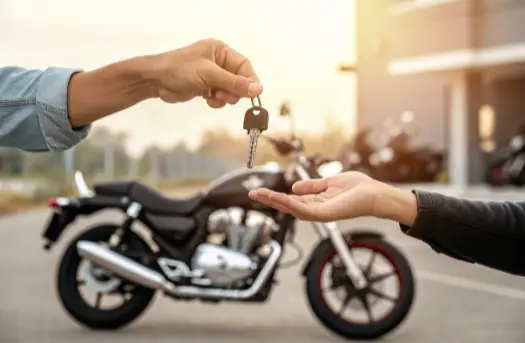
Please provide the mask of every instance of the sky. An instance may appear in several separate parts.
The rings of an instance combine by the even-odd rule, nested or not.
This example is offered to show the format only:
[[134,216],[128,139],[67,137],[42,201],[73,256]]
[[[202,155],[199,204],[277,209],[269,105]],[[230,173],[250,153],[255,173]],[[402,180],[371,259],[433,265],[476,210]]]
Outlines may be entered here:
[[[297,129],[308,132],[322,132],[328,116],[338,121],[352,133],[355,114],[355,79],[353,75],[342,75],[336,71],[338,63],[353,63],[355,59],[354,0],[268,0],[262,1],[230,0],[159,0],[151,1],[125,0],[96,0],[84,1],[58,0],[0,0],[0,65],[17,65],[29,68],[43,68],[50,66],[79,67],[90,70],[118,60],[134,56],[163,52],[181,47],[203,38],[221,39],[251,59],[264,87],[261,98],[263,105],[270,113],[269,131],[287,129],[287,122],[275,114],[281,101],[291,101]],[[197,146],[204,129],[223,126],[235,135],[244,135],[242,128],[242,116],[251,104],[246,98],[236,105],[217,110],[211,109],[199,98],[186,103],[170,105],[157,100],[150,100],[96,123],[117,132],[123,131],[129,133],[128,151],[133,154],[139,154],[152,143],[167,147],[183,141],[191,147]]]

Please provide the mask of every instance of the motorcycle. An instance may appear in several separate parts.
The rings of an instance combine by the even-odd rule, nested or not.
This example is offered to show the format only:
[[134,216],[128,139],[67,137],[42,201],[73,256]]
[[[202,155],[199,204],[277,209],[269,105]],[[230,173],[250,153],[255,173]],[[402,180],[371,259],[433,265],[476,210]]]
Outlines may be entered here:
[[400,129],[391,132],[388,143],[376,153],[372,154],[370,158],[371,163],[374,167],[375,176],[382,180],[392,182],[434,182],[441,171],[444,158],[442,154],[426,147],[413,149],[410,145],[411,136],[405,130]]
[[488,184],[492,186],[497,186],[510,185],[521,186],[525,185],[525,127],[522,127],[510,140],[508,146],[495,154],[491,159],[485,173],[485,179]]
[[348,150],[345,170],[355,170],[362,171],[374,178],[386,182],[434,182],[442,169],[444,157],[442,153],[433,150],[426,147],[416,148],[411,147],[411,141],[416,129],[411,125],[414,119],[413,114],[407,118],[407,112],[401,115],[401,125],[395,125],[389,117],[383,125],[386,132],[383,145],[376,151],[369,142],[368,137],[371,131],[367,129],[359,131],[352,148]]
[[342,148],[339,159],[343,164],[343,169],[347,171],[352,170],[362,172],[373,177],[373,167],[370,162],[370,158],[374,153],[374,149],[370,143],[368,138],[371,132],[367,127],[358,131],[354,139],[348,144]]
[[[93,185],[94,190],[89,189],[80,171],[75,173],[74,182],[79,197],[50,199],[52,214],[43,232],[44,248],[50,250],[66,229],[80,216],[88,216],[105,209],[118,209],[125,213],[125,220],[121,224],[101,223],[77,235],[65,250],[58,267],[57,288],[61,303],[70,316],[83,325],[93,329],[117,329],[130,323],[145,311],[157,291],[176,300],[196,300],[215,303],[223,301],[248,302],[267,302],[274,286],[286,244],[294,242],[296,218],[253,201],[247,196],[250,190],[264,187],[283,192],[291,192],[291,186],[295,181],[336,174],[342,170],[340,162],[307,157],[301,140],[292,135],[290,140],[265,136],[279,154],[293,158],[285,170],[272,164],[239,169],[222,176],[191,197],[175,199],[167,197],[138,181],[106,182]],[[374,339],[391,331],[405,319],[413,303],[415,284],[411,267],[405,256],[378,233],[368,230],[342,232],[337,222],[325,223],[312,222],[313,227],[321,236],[302,268],[306,297],[313,313],[326,328],[348,339]],[[96,289],[98,295],[118,294],[125,298],[124,304],[106,311],[84,299],[79,290],[85,284]],[[352,300],[360,304],[367,314],[364,322],[348,320],[342,315]],[[395,278],[399,289],[397,296],[387,295],[380,286],[387,278]],[[390,306],[385,315],[374,317],[371,308],[382,299]],[[379,272],[373,262],[380,256],[391,265],[391,270]],[[358,264],[353,255],[359,251],[369,252],[371,256],[367,263]],[[326,300],[329,292],[334,293],[344,305],[336,308]],[[149,240],[133,226],[136,221],[142,223],[149,235]]]

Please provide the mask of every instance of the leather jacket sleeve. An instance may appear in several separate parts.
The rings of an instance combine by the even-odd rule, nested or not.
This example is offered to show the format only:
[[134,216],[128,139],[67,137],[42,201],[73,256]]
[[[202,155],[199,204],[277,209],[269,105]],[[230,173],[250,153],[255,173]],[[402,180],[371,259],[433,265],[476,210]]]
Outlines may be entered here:
[[412,228],[401,225],[401,230],[408,235],[426,242],[437,252],[461,260],[482,265],[509,273],[525,276],[525,203],[501,202],[488,202],[465,200],[425,191],[413,191],[417,198],[418,204],[418,215]]

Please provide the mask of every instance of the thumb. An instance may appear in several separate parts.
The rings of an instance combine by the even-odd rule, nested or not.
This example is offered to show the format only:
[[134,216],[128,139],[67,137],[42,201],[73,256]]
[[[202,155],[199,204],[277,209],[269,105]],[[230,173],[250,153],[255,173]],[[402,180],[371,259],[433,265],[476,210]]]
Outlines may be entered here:
[[304,180],[296,182],[292,187],[293,192],[299,195],[315,194],[320,193],[326,190],[328,186],[328,182],[327,179],[317,179],[313,180]]
[[261,94],[263,89],[261,84],[259,82],[240,75],[233,74],[215,64],[213,64],[207,71],[204,80],[211,88],[224,90],[236,96],[241,97],[252,98]]

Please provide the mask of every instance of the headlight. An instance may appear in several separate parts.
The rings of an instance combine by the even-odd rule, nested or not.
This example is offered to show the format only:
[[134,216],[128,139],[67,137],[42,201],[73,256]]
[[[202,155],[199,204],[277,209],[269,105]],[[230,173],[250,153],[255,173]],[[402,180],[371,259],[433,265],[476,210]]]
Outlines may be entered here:
[[394,154],[393,150],[390,148],[384,148],[379,151],[379,157],[381,161],[387,163],[393,160]]
[[510,144],[511,148],[515,151],[519,150],[523,147],[524,143],[524,138],[521,136],[515,136],[515,137],[511,139]]
[[278,163],[274,161],[270,161],[263,165],[264,170],[267,171],[273,172],[278,171],[280,171],[280,167]]
[[352,152],[348,154],[348,158],[351,164],[359,164],[361,162],[361,158],[360,155],[354,152]]
[[320,176],[324,178],[337,175],[338,174],[343,171],[343,166],[341,162],[337,161],[331,161],[333,162],[329,162],[321,164],[318,168],[318,172]]

